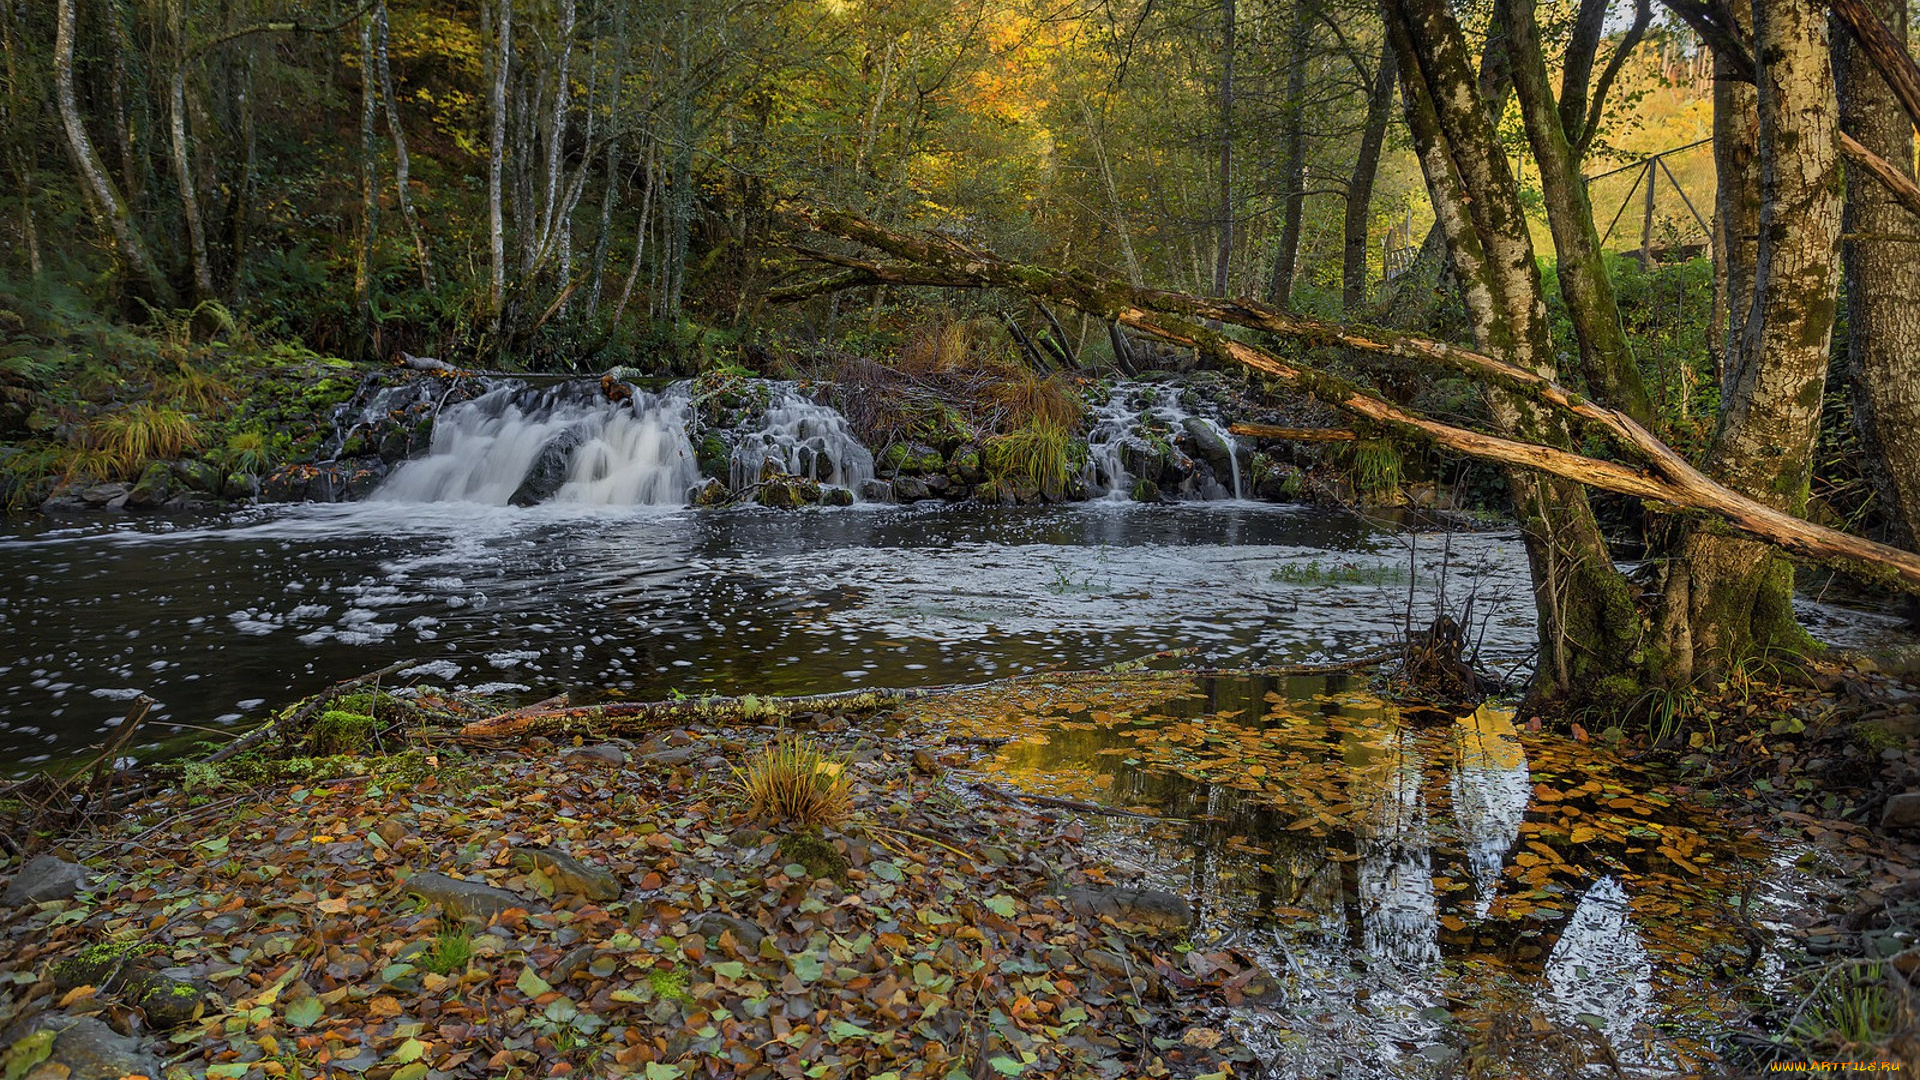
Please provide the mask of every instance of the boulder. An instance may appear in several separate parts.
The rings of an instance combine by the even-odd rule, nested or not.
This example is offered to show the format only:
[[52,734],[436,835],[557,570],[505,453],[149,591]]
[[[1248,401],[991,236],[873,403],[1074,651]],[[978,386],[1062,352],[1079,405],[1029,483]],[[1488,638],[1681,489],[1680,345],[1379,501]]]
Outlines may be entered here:
[[883,452],[877,466],[879,471],[884,474],[920,476],[939,472],[946,466],[940,450],[922,443],[892,443]]
[[820,502],[822,489],[817,481],[791,476],[784,476],[765,480],[755,489],[754,501],[765,507],[780,509],[795,509]]
[[125,504],[132,490],[125,483],[103,483],[93,485],[79,491],[79,499],[90,508],[108,508],[119,509]]
[[732,493],[725,481],[717,478],[711,478],[695,489],[691,501],[695,507],[708,508],[723,506],[731,501]]
[[231,499],[256,498],[261,494],[261,480],[256,476],[248,472],[236,471],[228,474],[221,483],[219,493]]
[[515,506],[529,506],[549,501],[566,481],[571,471],[572,459],[582,442],[581,434],[573,430],[565,430],[549,439],[541,448],[521,483],[508,501]]
[[855,501],[853,492],[847,488],[834,486],[823,486],[821,493],[821,505],[833,507],[845,507],[853,505]]
[[756,924],[736,916],[719,912],[707,912],[690,921],[690,928],[713,945],[717,945],[723,933],[731,933],[740,953],[744,955],[756,955],[761,943],[767,936],[766,931]]
[[145,468],[129,493],[125,505],[130,510],[154,510],[159,508],[171,498],[174,492],[173,470],[169,464],[164,462],[150,462]]
[[861,483],[858,493],[861,501],[879,503],[891,503],[895,501],[894,486],[885,480],[866,480]]
[[598,744],[569,749],[562,756],[573,761],[607,764],[616,767],[625,765],[628,760],[627,754],[620,747],[610,744]]
[[1153,480],[1142,478],[1134,482],[1129,498],[1136,502],[1157,502],[1161,500],[1160,486]]
[[116,1080],[135,1075],[157,1078],[162,1075],[161,1062],[148,1051],[142,1040],[121,1035],[99,1019],[46,1011],[10,1027],[1,1038],[10,1076],[17,1065],[20,1076],[56,1076],[71,1080]]
[[1920,793],[1909,792],[1890,796],[1884,804],[1880,824],[1883,829],[1907,829],[1920,828]]
[[956,449],[949,459],[949,468],[953,477],[963,484],[979,484],[985,477],[979,449],[968,443]]
[[716,433],[709,432],[699,442],[696,447],[696,463],[701,475],[723,479],[729,477],[731,466],[731,451],[724,440]]
[[906,503],[920,501],[933,497],[926,482],[917,476],[901,475],[892,480],[892,488],[895,501]]
[[84,867],[50,855],[41,855],[26,863],[11,879],[4,894],[0,894],[0,906],[11,908],[31,903],[67,899],[79,892],[87,883],[89,871]]
[[405,883],[405,892],[439,905],[446,914],[456,918],[490,921],[509,909],[538,910],[543,906],[537,901],[506,890],[433,872],[413,874]]
[[1193,918],[1191,908],[1183,897],[1166,891],[1128,887],[1090,886],[1076,886],[1065,894],[1066,904],[1077,914],[1091,918],[1107,917],[1118,923],[1138,925],[1162,930],[1184,930],[1191,925]]
[[1183,422],[1185,438],[1193,456],[1207,463],[1219,477],[1232,477],[1234,454],[1223,435],[1203,418],[1189,415]]
[[574,893],[596,901],[608,901],[618,899],[621,893],[620,883],[612,874],[594,869],[556,849],[540,847],[510,848],[513,865],[523,870],[539,870],[552,882],[556,893]]

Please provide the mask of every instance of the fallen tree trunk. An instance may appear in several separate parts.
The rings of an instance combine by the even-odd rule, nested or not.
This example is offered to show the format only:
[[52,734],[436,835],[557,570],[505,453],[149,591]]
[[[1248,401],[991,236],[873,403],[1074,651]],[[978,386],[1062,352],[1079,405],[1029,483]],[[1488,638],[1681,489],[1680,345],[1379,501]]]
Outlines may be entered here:
[[1250,422],[1234,422],[1227,428],[1231,434],[1275,441],[1316,442],[1355,441],[1359,436],[1351,430],[1327,428],[1290,428]]
[[[1337,324],[1280,313],[1251,300],[1203,297],[1112,283],[1080,271],[1062,272],[1013,263],[951,239],[919,237],[890,230],[851,213],[818,211],[807,218],[817,228],[906,261],[887,264],[801,247],[800,254],[842,270],[819,282],[776,290],[770,298],[785,302],[844,288],[880,283],[955,288],[998,287],[1057,302],[1254,370],[1379,426],[1475,458],[1536,470],[1594,487],[1716,517],[1735,530],[1803,557],[1909,593],[1920,593],[1920,556],[1800,519],[1740,495],[1709,478],[1628,415],[1601,406],[1556,383],[1481,352],[1402,332]],[[1448,424],[1384,401],[1368,388],[1210,330],[1206,322],[1235,324],[1310,345],[1328,345],[1402,357],[1462,372],[1502,386],[1580,420],[1642,463],[1636,467]]]

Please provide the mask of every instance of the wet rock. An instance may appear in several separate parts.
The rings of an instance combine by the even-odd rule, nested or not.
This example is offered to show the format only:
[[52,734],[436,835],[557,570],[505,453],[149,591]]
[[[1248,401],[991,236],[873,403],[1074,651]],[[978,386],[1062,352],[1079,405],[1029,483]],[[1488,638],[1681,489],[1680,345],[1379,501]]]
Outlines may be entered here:
[[213,464],[202,461],[187,460],[172,463],[171,470],[174,480],[188,490],[217,495],[221,493],[223,478],[221,470]]
[[130,982],[120,994],[128,1003],[141,1010],[149,1025],[158,1030],[170,1030],[200,1018],[204,1011],[207,998],[205,989],[186,976],[182,969],[170,971],[146,971]]
[[971,485],[980,483],[985,477],[979,449],[969,444],[961,446],[954,451],[949,461],[950,473],[961,483]]
[[691,501],[695,507],[708,508],[726,505],[732,498],[732,493],[725,481],[716,478],[708,480],[694,491]]
[[375,832],[387,844],[390,849],[398,847],[410,834],[408,828],[398,821],[388,818],[375,827]]
[[543,906],[537,901],[506,890],[433,872],[413,874],[405,883],[405,892],[439,905],[450,916],[463,919],[469,918],[490,921],[510,909],[538,910]]
[[765,930],[756,924],[736,916],[719,912],[707,912],[690,922],[690,928],[716,946],[723,933],[731,933],[741,955],[755,955],[767,935]]
[[858,495],[862,501],[880,503],[890,503],[896,501],[893,486],[890,482],[879,480],[866,480],[861,483]]
[[124,505],[129,509],[140,510],[156,510],[163,506],[174,494],[174,483],[171,465],[163,462],[151,462],[145,468],[129,493]]
[[600,763],[615,766],[624,766],[628,760],[626,753],[620,748],[611,744],[597,744],[569,749],[562,756],[568,759],[583,762]]
[[8,1028],[0,1040],[4,1042],[9,1075],[14,1075],[13,1064],[22,1063],[20,1075],[28,1077],[60,1077],[66,1080],[117,1080],[134,1075],[161,1077],[161,1062],[136,1038],[120,1035],[99,1019],[46,1011]]
[[887,447],[876,464],[882,474],[921,476],[940,472],[946,464],[939,450],[925,444],[917,443],[895,443]]
[[953,482],[946,476],[935,472],[921,479],[928,491],[936,495],[943,495],[953,486]]
[[937,775],[940,771],[940,766],[937,756],[927,749],[919,748],[913,751],[911,758],[914,769],[919,772],[928,775]]
[[552,882],[556,893],[574,893],[595,901],[610,901],[618,898],[621,892],[618,880],[611,874],[591,868],[563,852],[550,848],[512,848],[511,853],[512,862],[521,869],[538,869]]
[[1076,886],[1065,894],[1066,904],[1077,914],[1092,918],[1106,917],[1118,922],[1169,930],[1181,930],[1190,926],[1193,918],[1190,906],[1184,898],[1166,891],[1125,887],[1095,886]]
[[855,500],[852,490],[842,487],[827,486],[822,488],[821,497],[821,505],[833,507],[846,507],[854,504]]
[[548,982],[557,985],[567,981],[590,965],[595,955],[595,949],[588,945],[581,945],[571,950],[560,959],[546,978]]
[[220,494],[227,498],[237,499],[258,497],[261,490],[261,480],[251,473],[237,471],[228,474],[222,482],[220,488]]
[[581,433],[571,430],[564,430],[551,438],[542,446],[521,483],[508,501],[515,506],[532,506],[549,500],[565,483],[570,473],[573,456],[582,443]]
[[708,477],[724,478],[729,476],[731,468],[731,451],[720,434],[709,432],[699,442],[696,447],[696,464],[701,474]]
[[1156,481],[1142,478],[1135,482],[1130,492],[1130,498],[1136,502],[1158,502],[1161,498],[1160,487]]
[[1234,454],[1225,437],[1207,421],[1198,416],[1188,416],[1182,423],[1187,442],[1193,455],[1208,464],[1218,476],[1232,477]]
[[657,766],[672,768],[690,764],[698,760],[705,752],[698,746],[688,745],[657,750],[642,754],[639,758],[641,762]]
[[26,904],[71,898],[85,886],[89,873],[84,867],[49,855],[41,855],[26,863],[11,879],[4,894],[0,894],[0,906],[12,908]]
[[1905,829],[1920,828],[1920,793],[1909,792],[1890,796],[1883,807],[1880,825],[1885,829]]
[[778,509],[794,509],[819,503],[821,499],[821,487],[817,481],[798,477],[779,477],[765,480],[754,490],[754,501],[762,506]]
[[892,485],[895,501],[906,503],[914,502],[934,497],[924,480],[916,476],[902,475],[895,478]]
[[81,490],[78,494],[80,501],[90,508],[110,508],[117,509],[124,506],[132,490],[125,483],[104,483],[90,486]]
[[850,727],[850,723],[844,715],[834,714],[816,722],[814,728],[817,732],[830,734],[846,732]]

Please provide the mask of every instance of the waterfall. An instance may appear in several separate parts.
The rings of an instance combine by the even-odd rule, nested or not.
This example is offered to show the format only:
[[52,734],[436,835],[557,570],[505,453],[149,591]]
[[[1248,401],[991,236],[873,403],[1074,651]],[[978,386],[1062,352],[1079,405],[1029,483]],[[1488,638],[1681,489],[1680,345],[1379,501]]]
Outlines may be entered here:
[[810,400],[789,384],[776,384],[760,429],[740,431],[731,452],[729,484],[736,492],[758,482],[768,462],[785,474],[814,479],[824,484],[845,488],[858,496],[864,483],[875,478],[874,461],[870,452],[856,440],[846,418],[834,408]]
[[474,400],[442,410],[436,422],[428,455],[401,465],[371,498],[391,502],[467,502],[499,506],[550,502],[580,504],[682,506],[699,479],[686,429],[692,410],[683,386],[658,395],[635,389],[626,401],[611,401],[600,395],[598,383],[571,383],[537,390],[508,382]]
[[[1203,482],[1191,495],[1204,499],[1245,498],[1237,441],[1218,421],[1186,409],[1178,387],[1134,382],[1116,383],[1107,403],[1092,407],[1087,460],[1081,476],[1090,491],[1103,491],[1107,500],[1129,500],[1136,479],[1158,481],[1169,460]],[[1192,457],[1209,459],[1217,478],[1209,481],[1203,473],[1193,473],[1191,457],[1179,446],[1183,442],[1193,449]],[[1223,470],[1231,476],[1227,483],[1220,483],[1217,474]],[[1192,485],[1183,481],[1183,492]]]

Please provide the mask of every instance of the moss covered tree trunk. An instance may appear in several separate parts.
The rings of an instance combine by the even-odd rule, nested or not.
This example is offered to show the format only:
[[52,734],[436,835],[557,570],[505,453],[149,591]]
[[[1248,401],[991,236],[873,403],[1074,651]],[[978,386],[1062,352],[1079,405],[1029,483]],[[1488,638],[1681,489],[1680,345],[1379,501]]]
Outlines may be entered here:
[[[1868,452],[1865,466],[1888,516],[1890,541],[1912,549],[1920,537],[1920,252],[1909,238],[1920,231],[1920,219],[1898,204],[1883,184],[1862,170],[1848,169],[1844,257],[1849,333],[1847,351],[1859,439]],[[1833,39],[1840,78],[1841,126],[1864,146],[1912,178],[1915,132],[1899,101],[1861,47],[1836,28]],[[1908,34],[1906,4],[1892,0],[1869,0],[1875,12],[1903,42]]]
[[[1720,424],[1707,462],[1709,474],[1731,489],[1775,508],[1800,515],[1805,508],[1838,299],[1842,191],[1834,78],[1824,10],[1812,0],[1769,0],[1754,10],[1758,153],[1760,198],[1750,306],[1730,336]],[[1764,545],[1690,526],[1667,565],[1661,625],[1665,674],[1674,681],[1717,672],[1781,650],[1800,652],[1811,644],[1792,613],[1792,564]],[[1737,135],[1742,125],[1731,116],[1715,130]],[[1738,298],[1740,277],[1729,267],[1729,295]],[[1736,218],[1722,226],[1731,241],[1738,227]],[[1741,201],[1737,192],[1721,205]]]
[[[1544,295],[1517,184],[1496,135],[1464,35],[1443,0],[1386,0],[1383,7],[1400,70],[1409,125],[1479,349],[1545,378],[1557,375]],[[1606,697],[1636,690],[1642,627],[1626,582],[1616,570],[1582,488],[1570,482],[1513,469],[1508,477],[1530,560],[1541,644],[1534,694],[1537,699],[1571,701]],[[1564,424],[1527,397],[1490,384],[1485,393],[1496,424],[1507,436],[1558,447],[1572,445]]]

